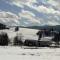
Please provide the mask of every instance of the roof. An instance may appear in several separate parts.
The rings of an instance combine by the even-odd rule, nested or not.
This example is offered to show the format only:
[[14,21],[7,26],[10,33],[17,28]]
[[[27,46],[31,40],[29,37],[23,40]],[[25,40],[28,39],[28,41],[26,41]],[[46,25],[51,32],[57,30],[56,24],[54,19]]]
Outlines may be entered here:
[[51,41],[53,37],[54,36],[50,36],[46,37],[42,37],[40,41]]

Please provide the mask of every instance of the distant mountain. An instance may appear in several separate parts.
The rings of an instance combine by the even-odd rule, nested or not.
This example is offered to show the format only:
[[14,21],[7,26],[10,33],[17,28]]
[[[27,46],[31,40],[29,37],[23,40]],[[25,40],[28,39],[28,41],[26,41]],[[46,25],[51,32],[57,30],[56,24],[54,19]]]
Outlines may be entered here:
[[48,30],[53,28],[54,30],[59,31],[60,31],[60,25],[52,26],[44,25],[46,26],[32,26],[26,27],[24,28],[36,29],[40,30],[41,29],[48,29]]
[[[17,27],[23,28],[34,29],[38,30],[43,29],[48,29],[49,30],[53,28],[53,30],[60,31],[60,25],[52,26],[47,25],[41,26],[27,26],[29,27],[20,26],[16,25],[18,26],[8,26],[8,28],[12,27],[16,27],[19,26]],[[7,27],[7,26],[1,23],[0,24],[0,29],[6,29]]]

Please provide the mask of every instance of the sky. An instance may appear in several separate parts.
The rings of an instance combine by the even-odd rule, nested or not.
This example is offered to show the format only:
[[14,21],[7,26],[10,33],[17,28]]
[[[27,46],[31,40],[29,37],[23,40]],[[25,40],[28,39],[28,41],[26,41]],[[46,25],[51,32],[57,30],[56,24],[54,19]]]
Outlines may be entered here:
[[38,26],[49,25],[53,26],[56,25],[60,25],[60,0],[0,0],[0,23],[3,23],[10,26],[16,26],[14,25],[25,26]]

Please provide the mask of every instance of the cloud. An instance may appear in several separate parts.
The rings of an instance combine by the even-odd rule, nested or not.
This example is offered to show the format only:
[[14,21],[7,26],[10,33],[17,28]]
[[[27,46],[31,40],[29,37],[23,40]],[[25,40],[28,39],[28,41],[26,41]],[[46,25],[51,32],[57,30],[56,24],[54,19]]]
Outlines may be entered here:
[[19,24],[19,20],[17,19],[19,19],[17,15],[10,12],[1,11],[0,14],[0,23],[4,23],[4,24],[12,26],[10,25],[18,25]]
[[[2,8],[4,8],[6,9],[2,9],[0,12],[0,22],[7,23],[9,25],[17,25],[21,24],[21,20],[23,23],[22,25],[27,25],[25,26],[34,25],[47,25],[45,24],[50,25],[58,25],[60,22],[60,0],[1,0],[0,2],[3,1],[5,2],[5,4],[1,3],[3,4],[0,4],[0,9],[2,5]],[[3,6],[6,5],[5,7]],[[12,14],[11,12],[12,10]],[[5,12],[6,11],[8,12]]]
[[53,6],[57,9],[60,10],[60,0],[47,0],[47,3],[52,5]]
[[29,7],[37,11],[38,12],[40,12],[48,14],[55,14],[60,15],[60,11],[55,9],[51,6],[48,7],[43,5],[38,5],[40,6],[34,5],[36,6],[32,5],[28,5]]
[[28,3],[35,2],[37,1],[35,0],[12,0],[15,2],[27,3],[28,1]]
[[34,0],[13,0],[12,3],[17,6],[19,7],[23,7],[23,5],[28,5],[26,6],[33,4],[31,3],[36,3],[38,1]]
[[48,24],[46,25],[52,25],[50,26],[59,25],[60,23],[56,22],[58,21],[51,20],[53,21],[48,21]]
[[18,19],[18,16],[17,15],[10,12],[1,11],[0,14],[0,18],[13,18]]
[[40,23],[39,19],[38,21],[36,17],[35,19],[35,16],[32,12],[28,11],[21,11],[23,12],[19,13],[20,18],[22,18],[26,19],[32,23]]
[[35,14],[31,12],[26,10],[23,10],[20,12],[26,14],[27,12],[27,15],[35,16]]
[[47,2],[55,6],[57,5],[57,2],[54,0],[47,0]]

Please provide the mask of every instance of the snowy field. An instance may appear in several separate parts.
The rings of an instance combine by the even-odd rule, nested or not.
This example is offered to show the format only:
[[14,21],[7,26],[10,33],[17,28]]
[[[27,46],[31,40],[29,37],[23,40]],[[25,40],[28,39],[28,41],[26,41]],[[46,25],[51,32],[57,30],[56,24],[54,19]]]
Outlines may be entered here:
[[[0,46],[0,60],[60,60],[60,48],[53,48],[41,47],[38,49],[23,49],[28,47],[23,47],[25,46],[22,47],[18,46],[20,47],[16,46],[17,47],[11,46],[4,46],[6,47],[2,46],[4,47]],[[20,28],[18,32],[16,32],[15,33],[14,28],[12,28],[8,30],[0,30],[0,33],[2,31],[7,33],[9,37],[11,40],[17,35],[21,34],[22,32],[22,35],[26,38],[32,39],[36,39],[37,41],[37,37],[38,38],[36,34],[38,30],[30,29],[24,28]]]
[[38,49],[25,49],[22,47],[23,48],[19,47],[12,47],[14,46],[2,47],[0,45],[0,60],[60,60],[60,48],[42,48],[42,47]]
[[30,35],[30,38],[37,39],[37,35],[36,34],[38,31],[39,30],[25,28],[19,28],[19,31],[15,32],[15,28],[9,28],[11,29],[0,30],[0,32],[6,32],[8,34],[9,38],[12,38],[16,36],[17,35],[23,34],[21,35],[25,37],[25,38],[29,38]]

